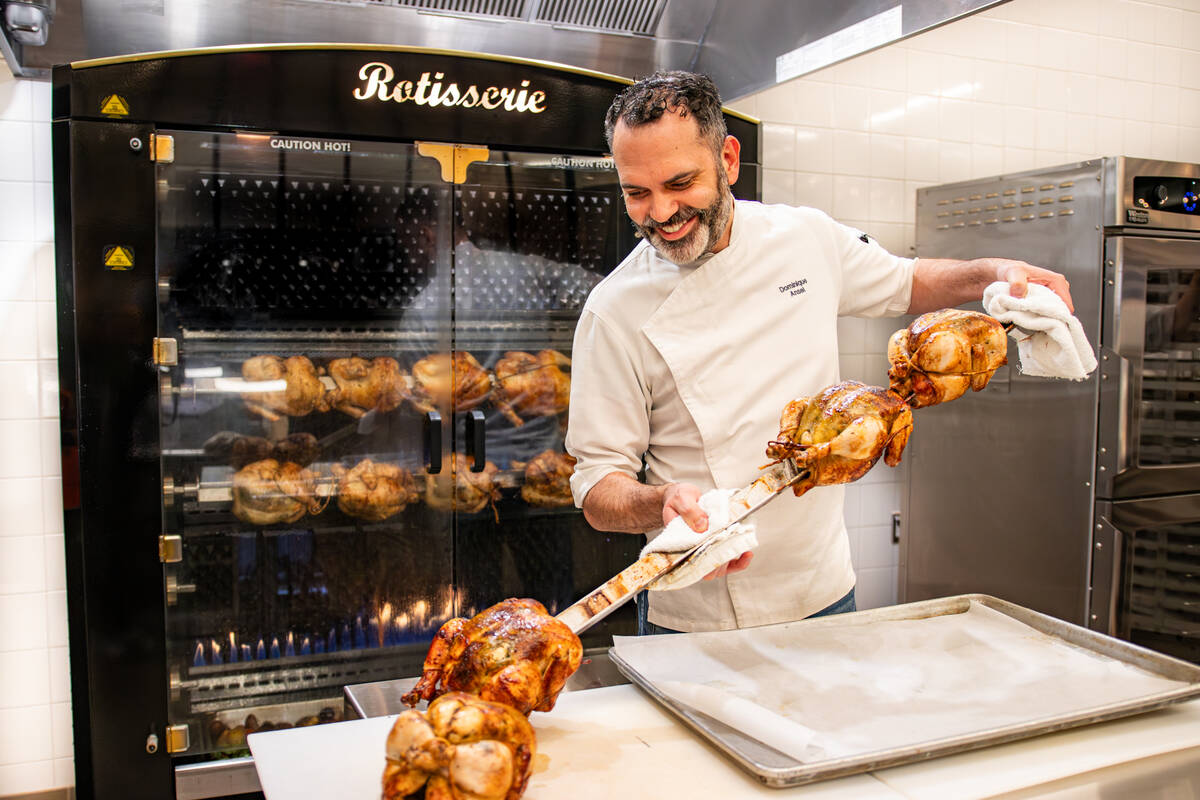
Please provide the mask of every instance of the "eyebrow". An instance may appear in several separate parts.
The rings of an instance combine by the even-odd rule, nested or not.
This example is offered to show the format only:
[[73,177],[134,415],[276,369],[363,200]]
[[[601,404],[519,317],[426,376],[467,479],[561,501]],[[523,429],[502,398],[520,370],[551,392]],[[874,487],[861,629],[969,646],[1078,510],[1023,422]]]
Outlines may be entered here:
[[[662,183],[669,184],[677,182],[690,177],[693,177],[702,171],[698,169],[695,169],[682,172],[670,177]],[[646,188],[640,185],[626,182],[620,182],[621,189],[639,189]]]

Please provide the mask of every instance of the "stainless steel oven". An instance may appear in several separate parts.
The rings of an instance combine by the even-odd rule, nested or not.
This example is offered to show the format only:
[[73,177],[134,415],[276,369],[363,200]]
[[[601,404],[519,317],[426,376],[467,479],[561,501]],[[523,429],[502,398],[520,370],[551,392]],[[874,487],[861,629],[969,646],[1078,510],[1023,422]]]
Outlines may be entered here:
[[1012,347],[1009,363],[983,392],[918,414],[907,457],[912,481],[905,504],[899,580],[901,597],[908,601],[979,590],[1197,662],[1200,657],[1200,165],[1113,157],[919,190],[916,231],[919,253],[943,257],[1007,256],[1058,269],[1069,278],[1077,316],[1098,353],[1099,367],[1085,382],[1055,381],[1022,376]]

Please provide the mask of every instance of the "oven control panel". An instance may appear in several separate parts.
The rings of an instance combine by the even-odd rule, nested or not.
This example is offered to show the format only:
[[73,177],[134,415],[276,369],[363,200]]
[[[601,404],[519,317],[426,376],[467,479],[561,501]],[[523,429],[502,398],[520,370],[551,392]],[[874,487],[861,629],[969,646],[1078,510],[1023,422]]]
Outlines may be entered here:
[[1193,177],[1139,176],[1133,179],[1133,202],[1136,208],[1182,214],[1200,215],[1200,180]]

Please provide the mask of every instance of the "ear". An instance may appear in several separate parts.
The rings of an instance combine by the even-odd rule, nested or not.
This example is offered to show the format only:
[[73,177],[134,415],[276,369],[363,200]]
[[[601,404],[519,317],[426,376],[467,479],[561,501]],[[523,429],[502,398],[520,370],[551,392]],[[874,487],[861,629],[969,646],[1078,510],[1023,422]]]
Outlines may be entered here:
[[739,176],[740,164],[740,143],[738,139],[731,135],[727,135],[722,146],[721,157],[722,164],[726,172],[727,178],[730,185],[735,184]]

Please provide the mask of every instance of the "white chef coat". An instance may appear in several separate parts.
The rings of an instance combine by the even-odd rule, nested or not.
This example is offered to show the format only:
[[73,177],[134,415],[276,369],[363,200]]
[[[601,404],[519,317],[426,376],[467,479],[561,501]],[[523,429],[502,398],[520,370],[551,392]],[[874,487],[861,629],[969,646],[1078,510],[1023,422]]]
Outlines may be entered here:
[[[767,442],[777,437],[779,416],[787,402],[839,381],[836,317],[901,315],[908,309],[915,261],[891,255],[873,241],[815,209],[736,201],[730,243],[724,250],[682,267],[669,262],[644,241],[590,293],[574,335],[570,421],[566,449],[578,459],[571,483],[577,506],[600,479],[615,470],[635,477],[645,461],[647,483],[688,482],[702,489],[739,487],[752,481],[765,463]],[[802,619],[846,595],[855,582],[842,514],[844,488],[822,486],[797,499],[789,493],[756,513],[760,545],[748,570],[671,592],[650,592],[650,621],[682,631],[720,630]]]

